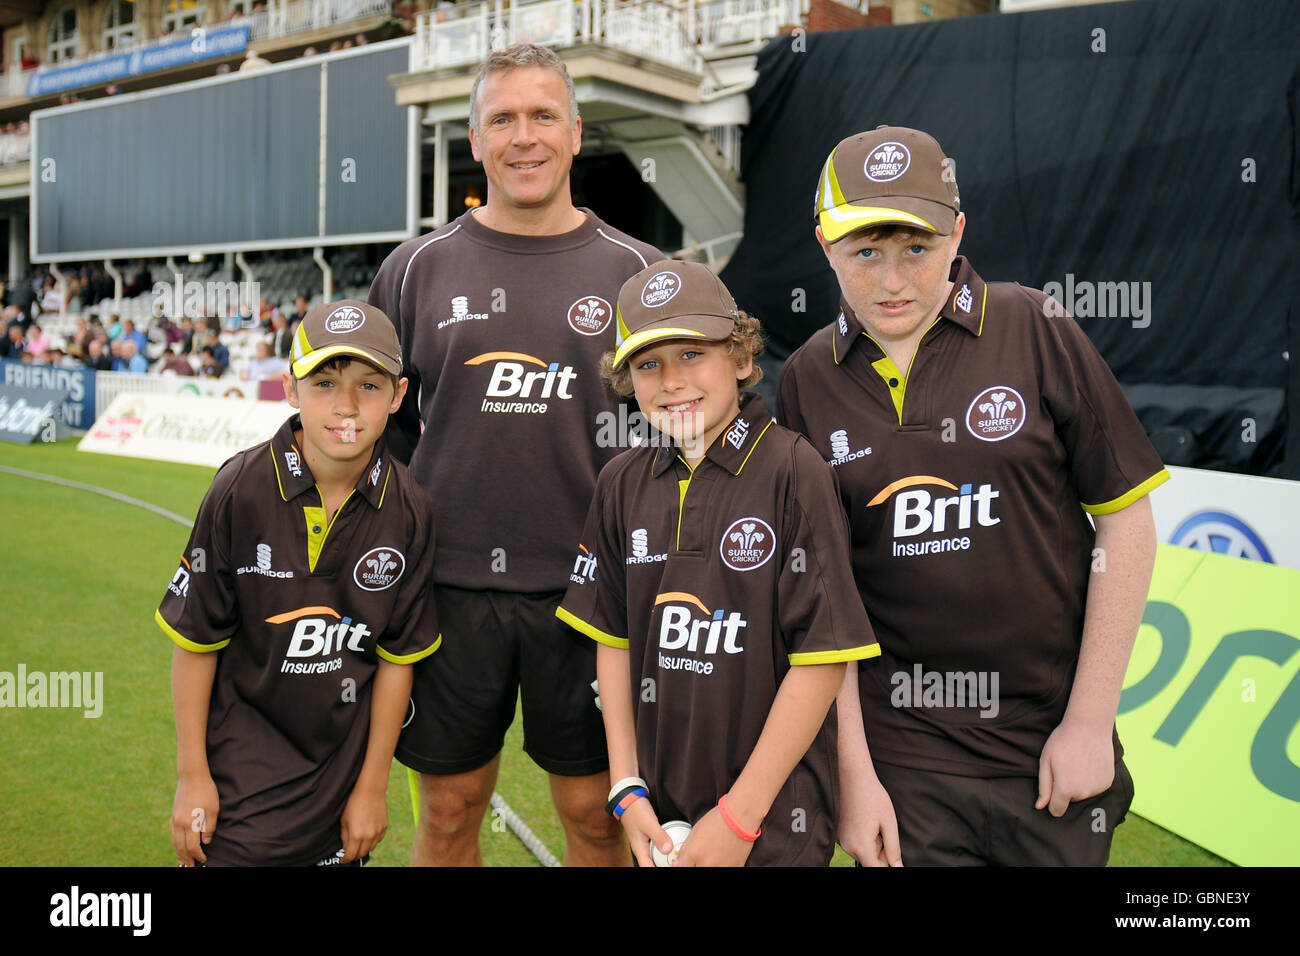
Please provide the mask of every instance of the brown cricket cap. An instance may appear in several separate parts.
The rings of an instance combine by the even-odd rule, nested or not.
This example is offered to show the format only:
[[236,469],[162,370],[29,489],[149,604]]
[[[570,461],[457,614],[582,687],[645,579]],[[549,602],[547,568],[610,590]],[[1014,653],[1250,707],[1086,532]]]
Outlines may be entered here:
[[816,196],[815,214],[825,239],[832,243],[863,227],[895,224],[909,226],[945,236],[951,235],[961,206],[954,173],[937,141],[927,133],[907,128],[885,126],[846,138],[831,151],[821,173]]
[[400,376],[402,369],[401,349],[394,326],[387,316],[375,307],[357,300],[341,300],[317,305],[309,309],[294,334],[291,357],[293,375],[300,380],[311,374],[322,362],[339,355],[356,357],[390,374]]
[[719,278],[703,264],[684,261],[664,264],[661,260],[628,279],[621,288],[617,304],[617,336],[613,370],[618,370],[633,353],[653,343],[668,339],[697,338],[703,341],[718,341],[730,337],[738,312],[734,299]]

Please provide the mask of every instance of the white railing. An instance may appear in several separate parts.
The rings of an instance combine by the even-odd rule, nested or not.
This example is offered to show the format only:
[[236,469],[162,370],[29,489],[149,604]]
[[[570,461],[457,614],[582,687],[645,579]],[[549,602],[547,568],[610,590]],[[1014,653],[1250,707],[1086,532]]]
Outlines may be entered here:
[[0,99],[26,97],[30,77],[38,70],[34,67],[24,70],[17,66],[7,69],[0,79]]
[[741,153],[741,128],[735,125],[707,127],[704,131],[705,137],[717,147],[729,169],[739,172]]
[[777,35],[782,27],[803,25],[809,8],[809,0],[722,0],[722,2],[702,3],[697,7],[697,27],[701,46],[707,50],[733,45],[765,41]]
[[462,7],[424,12],[417,17],[416,41],[412,49],[412,70],[431,70],[481,61],[490,50],[525,41],[557,47],[598,42],[698,74],[703,63],[694,43],[688,12],[663,2],[644,0],[488,0]]
[[391,0],[268,0],[265,12],[258,12],[232,22],[250,22],[250,39],[259,40],[315,29],[326,28],[338,24],[391,13]]
[[7,133],[0,133],[0,166],[16,164],[27,162],[30,158],[30,134],[26,132],[11,132]]

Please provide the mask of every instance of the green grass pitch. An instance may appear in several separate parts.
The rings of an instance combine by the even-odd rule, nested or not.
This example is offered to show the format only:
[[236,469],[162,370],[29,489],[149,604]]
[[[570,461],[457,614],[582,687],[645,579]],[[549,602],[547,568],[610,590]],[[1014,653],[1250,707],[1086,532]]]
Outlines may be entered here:
[[[174,866],[167,827],[175,785],[175,742],[168,681],[172,646],[152,619],[187,537],[187,528],[154,513],[100,495],[0,472],[0,498],[5,504],[0,590],[7,597],[0,649],[0,670],[103,672],[103,714],[95,719],[69,709],[0,708],[0,866]],[[21,446],[0,442],[0,465],[61,477],[130,495],[192,520],[214,469],[76,452],[75,442]],[[551,807],[546,777],[521,751],[522,733],[518,720],[508,735],[497,790],[554,853],[563,856],[563,833]],[[1111,863],[1132,866],[1228,865],[1213,855],[1132,814],[1116,831]],[[376,865],[405,866],[413,836],[407,772],[395,762],[388,787],[390,830],[373,857]],[[486,864],[496,866],[538,865],[531,853],[489,812],[480,837]],[[851,865],[851,859],[838,850],[834,865]]]

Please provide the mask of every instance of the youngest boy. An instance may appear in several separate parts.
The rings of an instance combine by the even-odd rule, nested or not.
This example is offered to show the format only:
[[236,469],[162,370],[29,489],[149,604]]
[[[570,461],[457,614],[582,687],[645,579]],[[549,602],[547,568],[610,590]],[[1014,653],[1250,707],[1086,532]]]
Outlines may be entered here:
[[758,395],[739,391],[759,379],[752,359],[762,348],[758,322],[737,309],[725,287],[707,268],[693,263],[655,264],[625,282],[618,298],[618,349],[605,357],[601,372],[617,393],[635,395],[643,415],[672,443],[669,447],[637,446],[609,462],[599,477],[570,584],[557,615],[598,643],[597,674],[613,779],[609,810],[621,818],[638,864],[650,865],[650,840],[666,853],[672,846],[659,821],[680,818],[694,827],[677,857],[677,865],[826,865],[834,849],[836,806],[835,720],[826,718],[848,662],[880,653],[851,577],[847,527],[829,468],[806,440],[775,424]]
[[381,840],[388,824],[385,796],[393,751],[409,702],[412,663],[434,652],[441,642],[428,585],[434,550],[433,525],[425,497],[401,465],[386,454],[383,437],[388,416],[399,407],[407,387],[395,330],[383,312],[357,301],[321,304],[309,312],[294,337],[291,370],[283,375],[286,399],[297,410],[270,441],[234,455],[219,470],[200,508],[181,562],[155,617],[175,643],[172,680],[178,743],[178,784],[171,822],[172,843],[182,865],[325,865],[362,860]]

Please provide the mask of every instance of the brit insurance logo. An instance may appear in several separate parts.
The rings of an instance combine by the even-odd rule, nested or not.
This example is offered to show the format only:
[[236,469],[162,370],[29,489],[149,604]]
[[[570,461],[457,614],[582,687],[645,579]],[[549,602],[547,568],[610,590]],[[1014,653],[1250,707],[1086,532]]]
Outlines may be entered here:
[[284,454],[286,465],[289,470],[294,477],[302,477],[302,470],[299,456],[296,450],[286,450]]
[[910,166],[911,156],[906,146],[897,142],[888,142],[882,144],[868,156],[864,163],[864,174],[874,182],[890,182],[902,176]]
[[1170,544],[1228,556],[1233,556],[1268,563],[1275,563],[1265,543],[1255,531],[1242,520],[1228,513],[1219,511],[1201,511],[1191,515],[1180,524],[1171,537]]
[[359,328],[364,324],[365,316],[361,309],[351,306],[343,306],[333,311],[327,316],[324,324],[327,332],[338,334],[349,333]]
[[1023,398],[1017,390],[1004,384],[983,389],[972,401],[966,414],[966,425],[970,433],[978,439],[989,442],[1000,441],[1010,437],[1022,428],[1027,418],[1027,409]]
[[401,576],[405,567],[405,557],[393,547],[378,547],[371,550],[361,557],[354,568],[354,581],[361,589],[369,591],[380,591],[392,586]]
[[561,366],[556,362],[549,363],[529,354],[510,351],[492,351],[475,356],[464,362],[466,366],[490,365],[492,369],[481,408],[483,412],[502,413],[545,414],[552,400],[570,400],[573,396],[570,387],[578,376],[572,365]]
[[[993,515],[993,502],[1001,493],[985,482],[976,490],[971,482],[958,486],[942,478],[929,475],[913,475],[891,482],[868,502],[867,507],[872,508],[893,500],[892,557],[910,557],[971,550],[974,540],[970,534],[977,527],[991,527],[1000,523],[1001,519]],[[957,493],[953,495],[931,492],[922,486],[935,486]]]
[[665,271],[654,274],[645,284],[641,294],[641,303],[648,308],[654,308],[662,306],[672,299],[679,291],[682,285],[679,275],[670,271]]
[[724,532],[719,546],[720,556],[727,567],[737,571],[746,572],[754,570],[765,564],[775,552],[776,540],[771,526],[762,519],[752,516],[739,519],[731,524]]
[[187,598],[190,579],[189,563],[182,554],[181,562],[168,585],[169,592],[183,599]]
[[343,650],[364,654],[369,650],[365,638],[375,636],[366,624],[341,615],[334,609],[324,606],[309,606],[274,615],[265,619],[267,624],[278,625],[292,622],[294,626],[281,664],[280,673],[302,675],[325,674],[343,669]]
[[[711,610],[696,596],[687,592],[664,592],[656,596],[655,608],[662,607],[658,638],[659,648],[657,664],[661,670],[676,670],[708,676],[714,672],[716,655],[733,655],[743,653],[742,634],[748,623],[739,611],[721,609]],[[674,656],[663,651],[686,651],[692,656]]]
[[595,581],[597,566],[597,556],[588,550],[581,542],[578,546],[580,552],[577,556],[569,580],[580,585]]
[[583,335],[594,336],[603,333],[610,325],[614,313],[609,302],[600,296],[588,295],[578,299],[570,306],[567,316],[568,323],[573,330]]

